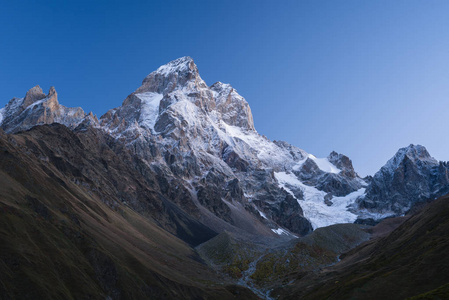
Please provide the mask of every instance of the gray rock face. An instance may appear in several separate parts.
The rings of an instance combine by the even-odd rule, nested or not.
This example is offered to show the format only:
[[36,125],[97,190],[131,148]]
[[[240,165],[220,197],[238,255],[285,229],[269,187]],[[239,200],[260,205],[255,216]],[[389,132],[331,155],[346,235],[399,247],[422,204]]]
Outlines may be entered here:
[[357,177],[357,173],[355,172],[353,167],[352,162],[346,155],[340,154],[334,151],[333,151],[328,155],[328,160],[338,168],[342,171],[339,173],[349,178],[355,178]]
[[447,163],[439,162],[435,159],[427,152],[426,148],[420,145],[412,145],[402,148],[374,175],[364,197],[361,197],[358,202],[360,208],[373,212],[384,214],[390,213],[396,215],[403,214],[418,203],[441,196],[449,192],[449,168]]
[[213,91],[216,102],[216,109],[221,115],[223,121],[230,125],[235,126],[249,130],[255,131],[253,119],[252,115],[251,110],[248,104],[237,92],[237,91],[228,84],[226,84],[219,82],[217,82],[209,88]]

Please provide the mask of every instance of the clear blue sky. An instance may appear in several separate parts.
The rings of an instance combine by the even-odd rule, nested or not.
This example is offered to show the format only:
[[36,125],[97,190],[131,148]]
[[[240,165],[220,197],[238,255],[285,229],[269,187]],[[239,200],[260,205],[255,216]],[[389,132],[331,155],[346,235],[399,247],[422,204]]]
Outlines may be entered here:
[[0,15],[0,107],[15,96],[22,97],[29,88],[39,83],[45,91],[54,84],[61,103],[67,106],[79,106],[100,116],[109,109],[119,106],[126,96],[137,88],[146,75],[168,61],[188,55],[197,63],[202,77],[209,85],[217,81],[230,83],[246,98],[252,109],[257,130],[271,139],[284,140],[322,158],[333,150],[349,155],[360,175],[373,174],[401,147],[414,143],[425,145],[434,157],[440,160],[449,160],[448,118],[449,114],[449,1],[365,1],[361,0],[347,1],[115,1],[2,1]]

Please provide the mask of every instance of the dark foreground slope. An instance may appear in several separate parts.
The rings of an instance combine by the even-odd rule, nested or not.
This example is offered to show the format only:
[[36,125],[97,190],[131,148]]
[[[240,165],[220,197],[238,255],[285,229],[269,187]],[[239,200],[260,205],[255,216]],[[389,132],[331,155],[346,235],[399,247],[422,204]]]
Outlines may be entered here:
[[[188,217],[181,211],[174,212],[170,210],[170,202],[150,189],[148,179],[142,180],[131,166],[138,163],[117,149],[112,149],[94,132],[77,135],[63,126],[55,124],[48,126],[38,126],[27,132],[15,135],[6,135],[0,131],[0,299],[211,299],[256,298],[249,290],[226,283],[204,264],[189,244],[194,245],[216,234]],[[121,198],[115,189],[127,191],[128,198]]]
[[281,299],[403,299],[414,296],[418,299],[449,299],[449,258],[448,254],[449,246],[449,194],[436,200],[408,219],[395,230],[386,236],[375,239],[363,244],[346,254],[341,262],[313,277],[298,278],[295,282],[283,288],[275,290],[273,294],[279,294]]

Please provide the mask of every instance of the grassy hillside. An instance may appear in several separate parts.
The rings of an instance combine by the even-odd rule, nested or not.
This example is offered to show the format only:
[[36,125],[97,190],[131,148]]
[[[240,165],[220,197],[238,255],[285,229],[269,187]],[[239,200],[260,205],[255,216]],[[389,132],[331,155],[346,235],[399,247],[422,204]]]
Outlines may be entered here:
[[342,261],[338,264],[321,272],[317,275],[304,278],[299,278],[289,285],[278,289],[274,293],[279,295],[281,299],[403,299],[416,296],[415,299],[446,299],[443,295],[447,295],[447,284],[449,280],[449,257],[447,253],[449,246],[449,196],[444,196],[434,201],[406,220],[396,229],[386,236],[380,237],[363,244],[347,253]]

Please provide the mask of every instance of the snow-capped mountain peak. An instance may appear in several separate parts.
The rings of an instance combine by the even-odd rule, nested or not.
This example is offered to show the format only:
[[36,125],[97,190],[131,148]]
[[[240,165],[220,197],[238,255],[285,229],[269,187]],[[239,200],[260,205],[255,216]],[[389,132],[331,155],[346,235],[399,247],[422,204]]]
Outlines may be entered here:
[[160,67],[155,71],[151,72],[143,81],[141,86],[134,92],[137,93],[151,92],[165,95],[179,89],[183,89],[197,92],[203,89],[207,89],[207,85],[201,78],[199,74],[198,69],[192,58],[186,56],[172,61]]
[[161,66],[155,71],[153,72],[158,73],[167,76],[173,73],[184,73],[189,70],[194,72],[198,72],[197,68],[192,58],[188,56],[186,56],[174,60],[162,66]]
[[[141,129],[133,127],[136,121],[140,128],[150,130],[152,134],[168,134],[176,129],[183,128],[189,131],[196,131],[200,128],[210,127],[214,130],[222,126],[220,122],[246,130],[255,131],[251,109],[246,101],[231,85],[218,82],[209,87],[201,78],[193,59],[189,57],[182,57],[159,67],[156,71],[152,72],[143,80],[142,85],[123,102],[122,106],[110,111],[102,117],[102,124],[106,125],[111,132],[116,132],[121,136],[122,131],[139,131],[142,135]],[[112,119],[115,115],[129,125],[120,125],[121,129],[118,128],[119,124]]]
[[443,164],[434,159],[422,145],[412,145],[399,149],[395,155],[374,175],[368,187],[366,196],[360,199],[359,203],[361,207],[373,212],[382,213],[381,217],[388,214],[393,215],[406,213],[414,204],[434,198],[449,191],[449,169],[447,164]]
[[[301,207],[305,208],[304,212],[309,216],[318,214],[309,212],[327,206],[330,215],[337,206],[343,211],[354,199],[354,191],[360,193],[363,183],[353,170],[351,161],[345,156],[335,153],[327,158],[318,158],[285,142],[273,142],[258,133],[255,129],[251,110],[246,100],[229,84],[218,82],[208,87],[200,77],[198,69],[190,57],[185,57],[170,62],[151,73],[144,79],[142,85],[124,101],[122,106],[110,111],[101,118],[103,127],[109,133],[119,139],[123,139],[150,162],[167,160],[148,151],[148,143],[159,150],[155,153],[169,153],[171,158],[165,163],[185,180],[194,186],[212,188],[219,194],[226,189],[226,182],[236,181],[244,196],[239,198],[242,203],[250,200],[255,209],[276,222],[275,228],[282,227],[300,234],[307,233],[311,228],[309,223],[303,218]],[[282,180],[282,173],[287,171],[296,185],[291,187],[292,195],[288,191],[288,187]],[[192,158],[195,162],[195,169],[187,170],[184,165]],[[280,213],[280,204],[285,209],[289,208],[289,212],[274,217],[273,212]],[[331,218],[317,226],[329,225],[338,219]],[[351,201],[340,201],[344,196],[351,193]],[[210,182],[205,178],[219,178],[223,179]],[[267,187],[260,187],[262,181]],[[348,213],[352,220],[355,215]]]
[[381,168],[387,171],[392,171],[396,170],[399,166],[406,158],[414,162],[418,163],[423,162],[427,163],[431,165],[438,165],[438,161],[432,157],[430,155],[425,147],[421,145],[410,144],[409,146],[399,149],[395,155]]

